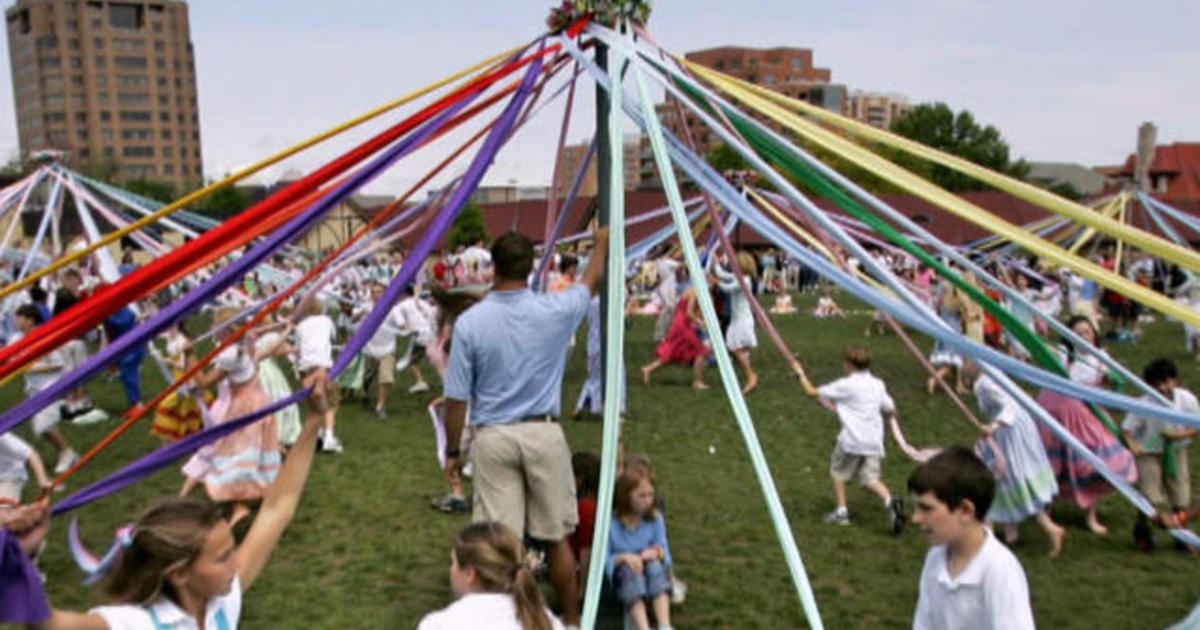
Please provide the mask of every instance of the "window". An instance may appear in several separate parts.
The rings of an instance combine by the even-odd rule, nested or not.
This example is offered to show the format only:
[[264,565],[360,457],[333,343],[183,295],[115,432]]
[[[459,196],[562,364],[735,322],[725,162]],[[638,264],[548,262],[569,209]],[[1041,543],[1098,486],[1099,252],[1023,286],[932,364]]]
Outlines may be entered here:
[[773,85],[775,82],[775,75],[768,73],[763,75],[763,85]]
[[88,117],[86,112],[77,112],[75,115],[76,123],[84,126],[87,122]]
[[42,80],[42,86],[44,90],[59,89],[62,87],[62,77],[59,75],[45,75]]
[[63,112],[57,111],[55,112],[49,112],[43,115],[44,121],[46,125],[61,123],[66,121],[66,114]]
[[149,122],[151,119],[151,114],[147,111],[120,111],[119,118],[122,122]]
[[106,57],[103,55],[95,55],[95,66],[98,68],[102,68],[106,66]]
[[111,112],[107,110],[102,110],[100,113],[100,121],[110,121],[112,117],[111,116]]
[[139,93],[119,92],[117,96],[118,103],[122,105],[140,105],[149,103],[149,94],[145,93]]
[[78,153],[80,157],[85,159],[89,157],[90,153],[89,149],[85,147],[78,150]]
[[94,82],[96,87],[103,88],[108,88],[108,76],[104,74],[99,74],[94,76]]
[[159,115],[160,122],[165,123],[170,123],[170,112],[161,111]]
[[152,24],[152,30],[157,33],[162,32],[163,26],[161,21],[153,21]]
[[164,94],[159,94],[158,99],[159,105],[164,107],[169,105],[169,99],[168,95]]
[[40,57],[39,64],[42,69],[58,69],[61,64],[61,58],[57,56]]
[[135,56],[117,56],[115,59],[115,64],[118,68],[133,69],[143,69],[147,67],[147,60],[145,57]]
[[184,164],[186,165],[182,165],[181,170],[183,175],[189,175],[189,169],[188,165]]
[[167,77],[162,76],[157,77],[157,85],[160,87],[167,87],[168,83]]
[[165,42],[162,40],[154,40],[154,50],[160,52],[165,51]]
[[803,60],[801,56],[792,57],[791,64],[793,69],[799,70],[803,70]]
[[71,79],[71,83],[72,87],[84,87],[85,86],[83,75],[72,75]]
[[149,82],[148,77],[144,75],[118,75],[116,79],[117,85],[120,87],[132,88],[130,87],[149,87]]
[[76,51],[80,50],[81,45],[80,40],[76,38],[73,38],[68,40],[68,48],[71,50]]
[[101,133],[102,139],[107,142],[111,142],[114,138],[114,134],[112,129],[103,129]]
[[141,29],[144,23],[143,6],[138,4],[132,4],[118,3],[114,2],[109,4],[109,23],[113,28],[126,29]]
[[48,94],[43,98],[43,103],[46,108],[55,107],[60,107],[64,105],[64,96],[60,93],[53,94]]
[[28,9],[23,9],[13,16],[8,17],[10,22],[16,21],[19,34],[27,34],[31,32],[30,13]]
[[162,140],[170,140],[172,136],[171,130],[167,129],[162,129],[160,133]]
[[104,147],[103,152],[105,156],[109,156],[110,157],[114,156],[115,151],[113,147],[109,146],[108,147]]
[[36,38],[35,42],[36,48],[46,50],[52,50],[57,48],[58,44],[57,36],[51,35],[44,35]]
[[140,39],[126,38],[115,38],[112,43],[114,50],[134,52],[144,50],[145,46],[145,41]]
[[152,139],[152,130],[148,129],[123,129],[121,132],[121,136],[123,140],[148,140]]
[[166,175],[174,175],[174,166],[170,164],[163,165],[163,173]]
[[153,147],[145,146],[125,146],[122,151],[122,155],[125,157],[153,157],[154,153]]
[[92,19],[90,23],[91,24],[91,28],[95,30],[99,30],[103,28],[103,23],[101,19]]
[[77,136],[80,141],[86,143],[88,139],[88,133],[86,129],[77,129]]
[[68,142],[68,133],[64,130],[51,130],[47,132],[47,138],[50,144],[56,146],[65,146]]
[[105,40],[101,37],[95,37],[93,41],[93,47],[96,49],[103,49]]
[[73,32],[77,32],[79,29],[79,21],[76,19],[68,19],[66,22],[66,27],[68,31]]
[[71,98],[71,102],[75,108],[81,109],[85,107],[85,96],[82,94],[73,94]]
[[74,56],[70,58],[70,68],[74,69],[78,69],[82,68],[82,58],[78,56]]
[[165,69],[166,67],[165,59],[162,57],[156,57],[156,67],[161,70]]

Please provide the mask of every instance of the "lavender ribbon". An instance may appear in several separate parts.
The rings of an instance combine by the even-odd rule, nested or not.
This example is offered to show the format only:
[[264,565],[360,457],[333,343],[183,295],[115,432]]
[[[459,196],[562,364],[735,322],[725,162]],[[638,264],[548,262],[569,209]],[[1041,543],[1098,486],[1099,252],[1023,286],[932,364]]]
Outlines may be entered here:
[[[516,113],[528,96],[534,80],[541,71],[540,58],[531,65],[520,88],[474,159],[462,183],[404,262],[382,298],[344,347],[330,373],[330,379],[335,378],[361,350],[383,321],[391,307],[414,276],[416,271],[446,231],[482,178],[514,122]],[[304,389],[254,412],[193,434],[144,456],[113,474],[76,492],[53,507],[52,515],[57,516],[125,488],[201,447],[301,400],[311,394],[311,389]]]

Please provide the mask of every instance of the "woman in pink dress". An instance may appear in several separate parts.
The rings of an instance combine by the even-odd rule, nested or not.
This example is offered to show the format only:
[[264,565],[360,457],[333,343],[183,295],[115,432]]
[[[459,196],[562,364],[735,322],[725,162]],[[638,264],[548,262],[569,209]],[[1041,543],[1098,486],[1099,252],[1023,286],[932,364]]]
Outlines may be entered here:
[[697,303],[694,288],[688,287],[680,297],[671,324],[665,337],[656,349],[657,358],[641,368],[644,383],[649,384],[650,375],[662,366],[669,364],[692,364],[692,387],[696,389],[707,389],[708,385],[703,380],[703,370],[706,359],[711,352],[711,348],[700,338],[699,331],[704,325]]
[[[1131,483],[1137,480],[1137,472],[1133,456],[1081,400],[1044,389],[1037,397],[1037,402],[1086,447],[1101,459],[1112,472]],[[1097,470],[1043,425],[1038,426],[1051,465],[1059,484],[1059,498],[1072,500],[1087,513],[1086,523],[1089,530],[1099,535],[1107,534],[1107,528],[1099,522],[1096,511],[1098,501],[1114,489]],[[1103,364],[1082,349],[1074,350],[1068,346],[1064,354],[1067,368],[1072,380],[1087,385],[1100,387],[1105,385],[1106,377]],[[1090,344],[1095,345],[1098,338],[1094,327],[1086,317],[1077,317],[1068,322],[1072,330]]]

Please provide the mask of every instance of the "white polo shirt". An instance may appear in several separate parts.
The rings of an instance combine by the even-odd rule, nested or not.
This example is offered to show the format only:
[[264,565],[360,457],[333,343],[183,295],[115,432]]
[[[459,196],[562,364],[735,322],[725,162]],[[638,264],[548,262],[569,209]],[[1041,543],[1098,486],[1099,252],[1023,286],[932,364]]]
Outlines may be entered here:
[[884,456],[884,426],[882,414],[895,412],[895,406],[882,381],[866,370],[861,370],[822,386],[817,390],[820,397],[833,403],[842,426],[837,443],[840,449],[847,454],[873,456]]
[[1035,624],[1031,608],[1027,580],[1021,565],[1012,552],[997,540],[989,529],[983,545],[967,567],[957,578],[951,578],[947,570],[946,545],[934,546],[928,551],[919,584],[919,597],[912,630],[1035,630]]
[[24,483],[28,481],[27,462],[33,451],[32,447],[24,440],[13,433],[0,434],[0,481]]
[[335,329],[332,319],[325,314],[309,316],[300,321],[295,328],[298,339],[298,349],[299,357],[297,369],[302,372],[315,368],[331,368],[333,364],[332,353],[332,348]]
[[[417,630],[472,630],[486,627],[490,630],[521,630],[522,626],[518,619],[513,596],[506,593],[477,593],[463,596],[446,608],[427,614],[420,622]],[[563,626],[559,620],[547,610],[553,630],[562,630]]]
[[[113,605],[94,608],[88,613],[102,617],[111,630],[199,630],[196,621],[167,597],[161,596],[150,606],[128,605]],[[205,612],[205,630],[236,630],[238,626],[242,601],[242,590],[239,578],[235,577],[229,593],[209,600]]]

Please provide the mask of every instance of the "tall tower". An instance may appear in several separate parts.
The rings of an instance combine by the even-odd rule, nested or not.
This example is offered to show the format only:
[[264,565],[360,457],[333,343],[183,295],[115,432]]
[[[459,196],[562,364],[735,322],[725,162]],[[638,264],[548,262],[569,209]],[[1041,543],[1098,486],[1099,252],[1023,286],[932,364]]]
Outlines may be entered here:
[[150,179],[171,183],[181,192],[203,181],[194,57],[186,2],[176,0],[19,0],[5,12],[21,154],[45,149],[66,151],[66,162],[86,170],[108,171],[119,180]]

